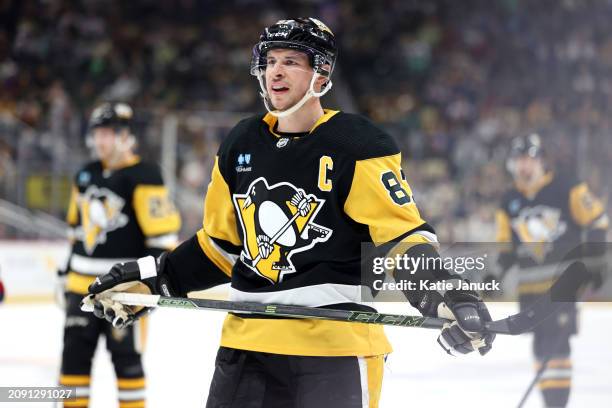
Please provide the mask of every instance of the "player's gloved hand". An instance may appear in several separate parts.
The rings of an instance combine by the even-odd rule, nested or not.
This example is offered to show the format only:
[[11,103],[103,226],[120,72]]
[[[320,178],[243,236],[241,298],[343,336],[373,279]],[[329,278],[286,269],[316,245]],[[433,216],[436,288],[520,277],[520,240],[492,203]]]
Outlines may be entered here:
[[5,292],[4,290],[4,286],[2,281],[0,278],[0,302],[1,304],[4,299]]
[[443,318],[453,321],[445,324],[438,338],[438,344],[450,355],[466,354],[478,350],[481,355],[485,355],[491,349],[495,334],[485,331],[485,323],[492,320],[489,312],[485,304],[475,292],[459,289],[445,291],[444,297],[435,291],[427,292],[417,307],[423,315]]
[[438,317],[446,318],[455,321],[445,324],[437,341],[447,353],[452,355],[465,354],[478,350],[481,355],[486,355],[491,349],[496,334],[485,331],[485,323],[493,320],[485,304],[475,292],[458,289],[445,291],[444,300],[438,307]]
[[174,291],[171,286],[167,275],[163,273],[166,260],[166,252],[156,259],[152,256],[140,258],[136,261],[115,264],[108,273],[97,278],[95,282],[88,287],[89,293],[82,301],[81,306],[82,311],[93,312],[96,317],[103,318],[112,323],[114,327],[121,328],[126,327],[145,314],[149,312],[149,308],[138,306],[129,306],[113,300],[109,297],[114,293],[121,292],[152,294],[160,294],[164,296],[174,296]]

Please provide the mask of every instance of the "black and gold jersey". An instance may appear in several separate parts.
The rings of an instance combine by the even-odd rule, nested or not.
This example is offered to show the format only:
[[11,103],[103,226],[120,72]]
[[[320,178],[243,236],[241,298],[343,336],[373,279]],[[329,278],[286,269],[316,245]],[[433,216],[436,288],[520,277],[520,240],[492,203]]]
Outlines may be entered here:
[[[230,300],[323,307],[361,308],[361,243],[383,244],[395,240],[412,240],[418,234],[432,241],[436,237],[420,215],[401,167],[401,153],[391,137],[362,116],[327,110],[310,131],[299,135],[280,134],[276,129],[276,118],[269,114],[243,120],[232,130],[221,146],[215,162],[205,201],[203,228],[197,233],[197,241],[205,256],[208,268],[231,277]],[[306,355],[375,355],[390,352],[390,347],[381,328],[373,325],[303,319],[265,319],[229,314],[224,326],[221,344],[228,347],[283,354]],[[198,278],[178,266],[173,269],[179,276],[174,281],[185,292],[206,285],[206,277]]]
[[515,187],[506,193],[496,214],[497,232],[497,241],[511,244],[506,250],[512,253],[511,259],[520,266],[519,281],[519,294],[542,293],[548,289],[554,276],[558,273],[564,261],[568,261],[573,252],[586,238],[584,234],[593,230],[605,230],[608,226],[608,220],[603,204],[590,192],[586,183],[577,181],[575,177],[564,175],[559,175],[549,172],[544,175],[539,183],[529,191],[521,188]]
[[83,294],[87,293],[87,288],[97,275],[107,273],[115,263],[131,260],[148,255],[158,256],[162,251],[174,248],[177,243],[180,224],[180,216],[170,199],[158,166],[137,159],[116,170],[105,169],[100,161],[90,162],[77,172],[74,182],[67,217],[71,230],[72,251],[69,260],[68,271],[67,290]]

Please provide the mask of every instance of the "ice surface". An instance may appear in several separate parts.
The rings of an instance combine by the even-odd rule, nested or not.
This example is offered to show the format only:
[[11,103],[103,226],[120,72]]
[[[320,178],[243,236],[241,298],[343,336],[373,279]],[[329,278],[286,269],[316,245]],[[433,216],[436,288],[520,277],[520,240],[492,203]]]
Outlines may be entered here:
[[[458,358],[447,356],[436,343],[436,331],[422,329],[392,328],[386,329],[396,351],[388,357],[380,407],[389,407],[515,407],[533,375],[530,336],[498,336],[493,350],[484,358],[477,355]],[[152,314],[145,363],[148,379],[147,397],[148,407],[203,407],[209,386],[224,313],[165,309]],[[58,377],[63,315],[56,306],[49,304],[8,304],[0,306],[0,386],[48,386],[56,384]],[[574,361],[574,387],[569,407],[612,407],[612,377],[609,372],[612,362],[612,353],[610,349],[612,305],[583,305],[581,317],[581,334],[573,339]],[[99,345],[93,369],[92,408],[117,407],[114,374],[103,341]],[[494,319],[516,312],[512,304],[499,304],[492,307]],[[542,407],[539,393],[535,389],[526,406]],[[12,404],[18,408],[31,407],[35,408],[52,407],[52,403]],[[407,307],[403,312],[414,314]],[[11,405],[0,402],[0,407]]]

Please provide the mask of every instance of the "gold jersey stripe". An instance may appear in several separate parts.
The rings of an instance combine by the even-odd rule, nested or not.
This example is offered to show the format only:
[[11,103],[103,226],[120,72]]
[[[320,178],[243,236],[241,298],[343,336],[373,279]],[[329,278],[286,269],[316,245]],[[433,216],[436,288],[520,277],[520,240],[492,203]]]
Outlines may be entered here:
[[63,401],[63,406],[67,408],[75,408],[88,407],[89,403],[89,398],[77,398],[73,400],[67,400]]
[[137,185],[134,190],[132,203],[138,223],[145,236],[152,236],[166,234],[176,232],[180,229],[181,221],[179,214],[169,197],[168,189],[162,185]]
[[88,293],[88,288],[95,280],[96,276],[89,276],[70,271],[67,278],[66,285],[66,289],[67,291],[85,295]]
[[222,272],[231,277],[232,264],[211,244],[210,238],[202,228],[196,233],[198,241],[200,246],[205,254]]
[[512,235],[510,219],[506,211],[502,209],[498,209],[495,214],[496,228],[496,241],[502,243],[508,243],[512,241]]
[[379,355],[375,356],[364,357],[367,365],[368,389],[369,395],[369,408],[378,408],[381,393],[384,369],[384,355]]
[[119,408],[145,408],[145,400],[127,401],[121,401],[120,399],[119,404]]
[[[425,244],[436,245],[436,243],[432,242],[426,237],[422,235],[417,232],[409,235],[405,237],[392,248],[386,255],[387,258],[394,258],[398,255],[403,255],[413,246],[421,244]],[[395,269],[387,272],[394,276]]]
[[586,183],[580,183],[572,188],[570,191],[569,200],[569,205],[572,216],[577,223],[581,226],[587,226],[589,225],[603,214],[604,210],[604,206],[600,200],[593,196]]
[[211,179],[206,196],[204,206],[204,215],[203,227],[207,234],[211,236],[231,243],[236,246],[241,246],[242,243],[239,237],[233,205],[229,188],[219,169],[218,157],[216,157],[214,166],[212,172]]
[[64,374],[60,376],[60,384],[68,386],[89,386],[91,378],[89,375],[74,375]]
[[324,123],[328,121],[334,116],[339,113],[339,111],[327,109],[324,109],[324,113],[316,122],[309,131],[309,133],[311,133],[318,127]]
[[571,386],[571,380],[569,379],[558,379],[554,380],[544,380],[539,382],[538,387],[541,389],[562,388],[570,388]]
[[[315,123],[309,131],[311,134],[317,127],[331,119],[334,116],[339,113],[339,111],[328,109],[324,109],[324,113]],[[278,118],[268,112],[262,119],[268,126],[269,130],[271,134],[277,137],[282,137],[275,130],[274,128],[278,122]]]
[[[355,221],[368,226],[371,238],[374,243],[385,243],[425,223],[412,199],[412,193],[409,185],[402,177],[400,172],[401,166],[401,153],[392,155],[362,160],[356,162],[351,188],[344,206],[344,212]],[[389,191],[381,180],[382,175],[391,171],[399,184],[398,189],[403,190],[402,195],[406,194],[409,201],[401,205],[394,201],[392,195],[396,191]]]
[[[552,359],[547,363],[546,367],[549,368],[572,368],[572,361],[569,359]],[[536,362],[535,365],[535,369],[538,370],[540,369],[542,364],[540,362]]]
[[133,389],[144,388],[146,384],[146,381],[144,377],[141,377],[137,378],[118,378],[117,380],[117,384],[119,389]]
[[77,188],[73,183],[71,191],[70,199],[66,219],[67,223],[72,226],[76,225],[78,222],[78,213],[77,198],[79,193]]
[[313,319],[262,319],[252,318],[244,319],[232,314],[228,314],[223,325],[221,345],[225,347],[278,354],[312,356],[368,356],[388,354],[393,350],[388,341],[382,326],[360,323],[329,321]]
[[518,289],[518,293],[522,295],[527,294],[540,294],[548,291],[552,285],[555,279],[550,279],[545,281],[540,282],[528,283],[523,283],[519,284]]

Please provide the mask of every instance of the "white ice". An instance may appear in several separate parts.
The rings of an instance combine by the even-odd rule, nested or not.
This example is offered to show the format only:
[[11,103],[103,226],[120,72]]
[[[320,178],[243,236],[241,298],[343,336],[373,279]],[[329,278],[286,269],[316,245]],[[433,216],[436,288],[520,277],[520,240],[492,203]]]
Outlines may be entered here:
[[[388,328],[387,332],[395,348],[386,365],[381,407],[515,407],[533,375],[530,336],[498,336],[493,350],[484,358],[477,355],[458,358],[447,356],[436,343],[436,331],[410,328]],[[149,407],[203,407],[207,394],[224,314],[215,312],[163,309],[154,313],[151,317],[148,345],[144,360],[148,378],[147,399]],[[0,307],[0,386],[55,386],[58,377],[63,319],[62,312],[53,304],[5,304]],[[573,389],[569,407],[612,407],[612,381],[610,371],[612,364],[611,339],[612,307],[608,305],[583,305],[581,317],[581,334],[573,339],[574,363]],[[91,408],[117,407],[114,373],[102,341],[94,361]],[[515,311],[512,304],[497,304],[492,307],[493,318],[500,318]],[[536,388],[528,401],[527,407],[542,407],[541,398]],[[12,404],[18,408],[31,407],[35,408],[52,407],[52,403]],[[11,404],[0,403],[0,408]],[[414,312],[408,308],[402,312]]]

